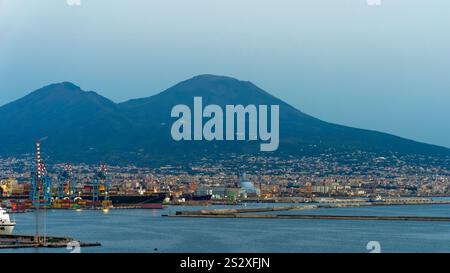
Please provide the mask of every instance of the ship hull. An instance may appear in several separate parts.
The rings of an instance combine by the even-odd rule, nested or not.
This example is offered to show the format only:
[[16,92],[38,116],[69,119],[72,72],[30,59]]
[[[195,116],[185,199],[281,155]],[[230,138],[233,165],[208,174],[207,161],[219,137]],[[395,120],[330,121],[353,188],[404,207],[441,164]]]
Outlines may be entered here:
[[212,195],[191,195],[187,194],[180,196],[183,198],[187,201],[208,201],[212,199]]
[[[146,195],[112,195],[108,197],[108,201],[109,199],[113,205],[122,204],[162,204],[166,196],[166,194],[162,193],[154,193],[156,194]],[[84,200],[92,200],[94,196],[90,195],[80,196]],[[105,200],[104,196],[99,196],[98,199],[100,201]]]
[[15,226],[15,224],[0,224],[0,235],[8,235],[12,234]]
[[125,195],[111,196],[109,198],[114,206],[115,203],[116,204],[162,204],[166,196],[165,194],[154,194],[152,195],[135,195],[129,196]]
[[[166,197],[166,193],[155,193],[148,195],[111,195],[107,198],[112,202],[113,206],[115,204],[162,204]],[[0,199],[19,200],[29,199],[29,196],[12,196],[8,197],[3,197]],[[83,195],[75,198],[76,199],[88,200],[93,201],[93,195]],[[99,196],[97,200],[102,201],[105,199],[104,196]]]

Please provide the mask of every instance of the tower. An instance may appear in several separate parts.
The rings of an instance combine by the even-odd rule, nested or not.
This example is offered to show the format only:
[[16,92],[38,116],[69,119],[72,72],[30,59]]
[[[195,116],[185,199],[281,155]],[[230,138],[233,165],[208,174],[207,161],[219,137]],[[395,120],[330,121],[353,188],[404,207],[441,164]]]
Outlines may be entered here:
[[36,217],[35,222],[36,225],[35,230],[35,236],[34,241],[38,244],[45,243],[45,233],[43,242],[41,240],[39,228],[40,224],[40,209],[42,205],[45,211],[46,206],[51,205],[52,191],[52,179],[48,175],[45,164],[41,157],[41,142],[39,139],[36,143],[36,156],[35,169],[32,174],[30,192],[30,198],[35,208],[35,213]]
[[30,199],[35,207],[44,206],[50,205],[51,201],[52,189],[52,178],[48,174],[44,163],[41,157],[41,142],[37,140],[36,145],[36,155],[35,170],[33,174],[32,173],[30,192]]

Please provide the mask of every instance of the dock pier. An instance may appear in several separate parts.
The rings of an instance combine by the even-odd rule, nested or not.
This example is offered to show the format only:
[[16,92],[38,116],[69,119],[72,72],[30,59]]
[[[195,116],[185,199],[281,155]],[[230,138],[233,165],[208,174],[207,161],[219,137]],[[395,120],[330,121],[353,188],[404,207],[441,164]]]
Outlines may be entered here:
[[329,208],[361,207],[364,206],[384,206],[413,205],[436,204],[450,204],[448,201],[430,201],[422,199],[417,199],[415,200],[396,200],[392,202],[361,202],[353,203],[349,202],[345,203],[331,203],[296,206],[279,206],[271,207],[249,208],[223,209],[202,210],[194,211],[176,211],[175,215],[162,215],[166,217],[181,217],[214,218],[242,218],[265,219],[306,219],[329,220],[373,220],[396,221],[429,221],[450,222],[450,217],[418,216],[395,216],[339,215],[300,214],[281,214],[275,213],[269,214],[263,212],[278,212],[296,210],[309,210]]
[[305,219],[313,220],[311,219],[322,220],[373,220],[396,221],[422,221],[445,222],[450,222],[450,217],[438,217],[416,216],[371,216],[337,215],[317,215],[295,214],[263,214],[241,213],[236,213],[232,214],[193,214],[171,215],[173,216],[168,215],[168,217],[181,217],[214,218],[242,218],[265,219]]
[[[35,236],[29,235],[0,235],[0,249],[6,249],[29,248],[66,248],[70,242],[77,241],[72,238],[66,237],[57,237],[49,236],[45,237],[45,240],[38,242],[35,240]],[[90,247],[101,246],[101,244],[97,242],[94,243],[78,242],[80,247]]]

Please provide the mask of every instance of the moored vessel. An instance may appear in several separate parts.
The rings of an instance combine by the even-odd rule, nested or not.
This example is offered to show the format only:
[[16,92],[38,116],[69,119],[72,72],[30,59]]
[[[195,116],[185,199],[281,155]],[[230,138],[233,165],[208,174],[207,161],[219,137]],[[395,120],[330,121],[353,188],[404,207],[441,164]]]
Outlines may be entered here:
[[16,223],[10,220],[10,217],[6,210],[0,207],[0,234],[4,235],[5,234],[12,234],[13,231],[16,224]]

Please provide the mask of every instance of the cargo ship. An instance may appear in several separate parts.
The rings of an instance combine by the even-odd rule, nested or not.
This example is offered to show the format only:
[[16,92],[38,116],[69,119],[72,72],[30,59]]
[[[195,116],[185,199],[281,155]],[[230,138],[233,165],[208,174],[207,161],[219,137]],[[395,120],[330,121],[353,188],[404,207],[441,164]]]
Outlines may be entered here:
[[[110,199],[113,205],[118,204],[152,204],[159,203],[159,204],[163,203],[164,199],[166,198],[166,194],[164,193],[151,193],[153,194],[145,195],[113,195],[109,196],[109,201]],[[92,196],[86,196],[81,198],[88,200],[92,200]],[[103,196],[102,196],[98,198],[103,201]]]
[[[107,198],[112,202],[113,205],[128,204],[162,204],[167,194],[165,193],[153,193],[146,195],[111,195]],[[29,199],[29,195],[18,195],[14,196],[9,196],[7,197],[1,195],[0,200],[25,200]],[[79,199],[92,201],[93,197],[94,196],[85,194],[74,198],[78,201]],[[104,200],[104,196],[100,195],[97,199],[101,201]]]
[[181,198],[184,198],[185,201],[208,201],[212,199],[212,195],[202,195],[188,194],[185,194],[181,195]]

